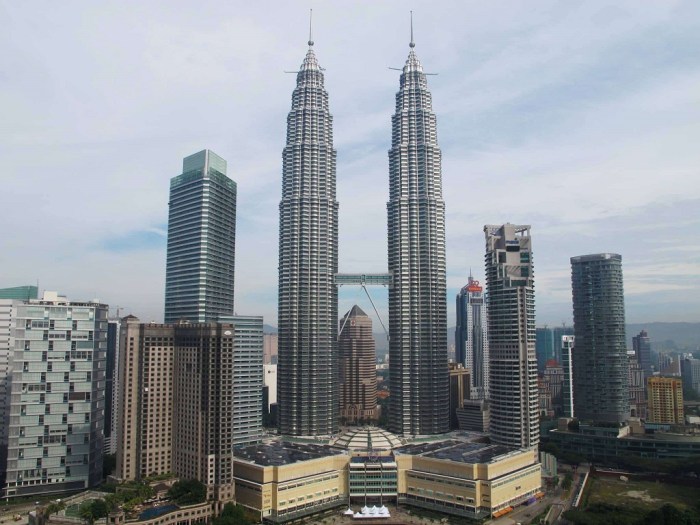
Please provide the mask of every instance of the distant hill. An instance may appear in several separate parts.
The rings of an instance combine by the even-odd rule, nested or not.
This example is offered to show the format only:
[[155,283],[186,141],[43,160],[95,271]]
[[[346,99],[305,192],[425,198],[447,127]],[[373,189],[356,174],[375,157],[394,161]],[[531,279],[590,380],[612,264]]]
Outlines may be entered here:
[[278,328],[267,324],[263,324],[263,333],[266,334],[277,334],[278,332]]

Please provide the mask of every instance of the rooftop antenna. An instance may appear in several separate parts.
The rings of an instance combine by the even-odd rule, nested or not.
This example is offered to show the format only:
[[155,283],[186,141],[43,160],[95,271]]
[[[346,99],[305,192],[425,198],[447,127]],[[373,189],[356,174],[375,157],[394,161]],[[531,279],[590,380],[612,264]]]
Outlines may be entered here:
[[310,9],[309,26],[309,37],[308,44],[311,48],[314,44],[312,36],[312,19],[313,9]]
[[411,9],[410,14],[410,42],[409,47],[414,49],[415,45],[413,31],[413,13]]

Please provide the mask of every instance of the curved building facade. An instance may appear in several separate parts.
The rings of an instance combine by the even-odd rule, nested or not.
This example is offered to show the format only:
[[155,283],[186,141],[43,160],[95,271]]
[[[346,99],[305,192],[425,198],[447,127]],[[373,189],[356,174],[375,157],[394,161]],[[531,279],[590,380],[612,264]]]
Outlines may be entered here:
[[309,49],[297,76],[297,84],[292,95],[292,107],[287,119],[287,139],[283,154],[282,198],[280,203],[278,341],[278,396],[280,432],[287,435],[330,435],[337,430],[339,408],[337,370],[337,290],[333,278],[338,269],[338,204],[336,200],[336,152],[333,147],[332,118],[329,112],[328,95],[324,87],[324,76],[313,51],[313,42],[309,40]]
[[393,277],[389,292],[390,344],[390,372],[389,425],[392,432],[402,435],[436,434],[446,432],[449,427],[447,406],[449,402],[446,315],[445,205],[442,194],[441,152],[438,146],[436,116],[432,108],[432,98],[427,85],[427,78],[410,42],[411,49],[400,78],[400,88],[396,96],[396,110],[392,118],[392,146],[389,152],[390,194],[388,205],[388,268]]

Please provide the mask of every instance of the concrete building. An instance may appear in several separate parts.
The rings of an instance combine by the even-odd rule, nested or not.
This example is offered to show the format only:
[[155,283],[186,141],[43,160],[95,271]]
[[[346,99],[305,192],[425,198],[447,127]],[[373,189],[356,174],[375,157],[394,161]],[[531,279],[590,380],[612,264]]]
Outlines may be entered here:
[[121,480],[139,480],[154,474],[163,474],[173,471],[172,455],[174,370],[175,343],[173,326],[161,324],[143,324],[134,316],[126,316],[120,323],[120,350],[118,372],[120,380],[117,433],[116,477]]
[[7,498],[42,495],[90,488],[102,480],[105,366],[108,306],[94,302],[71,302],[53,292],[45,292],[41,300],[27,300],[16,305],[6,479],[3,494]]
[[456,410],[457,417],[460,430],[488,433],[490,424],[490,410],[488,401],[484,400],[465,400],[462,407]]
[[462,288],[456,299],[455,361],[464,365],[470,372],[470,399],[487,399],[489,383],[489,357],[487,307],[482,286],[470,274],[468,284]]
[[573,365],[573,358],[572,354],[575,350],[575,336],[571,335],[564,335],[561,339],[561,345],[562,367],[564,375],[562,385],[562,417],[573,418],[575,414],[574,405]]
[[462,365],[458,363],[449,363],[449,400],[450,422],[450,429],[453,430],[459,429],[458,411],[464,407],[465,400],[470,399],[470,371]]
[[488,315],[489,327],[490,377],[490,431],[493,442],[517,448],[533,448],[539,443],[539,427],[537,365],[535,350],[534,279],[530,225],[485,225],[486,249],[486,279],[489,302]]
[[277,364],[278,354],[278,334],[271,334],[265,333],[263,336],[263,364],[268,365],[270,364],[275,365]]
[[682,380],[678,378],[653,376],[647,379],[647,390],[648,404],[647,423],[673,424],[680,425],[685,423],[684,419],[683,396]]
[[638,335],[633,337],[633,349],[637,360],[643,371],[645,380],[653,375],[653,370],[651,358],[651,344],[650,339],[646,330],[642,330]]
[[396,443],[396,439],[382,440],[384,445],[374,446],[380,440],[362,433],[347,440],[341,436],[333,445],[279,442],[256,445],[236,450],[235,469],[237,502],[258,513],[266,522],[281,523],[296,520],[333,508],[349,505],[399,504],[425,508],[452,515],[479,519],[506,514],[515,506],[540,495],[541,479],[540,465],[534,450],[514,450],[498,445],[490,445],[451,435],[442,440],[431,440],[405,444]]
[[629,393],[629,369],[626,348],[624,299],[621,255],[608,253],[571,257],[572,273],[573,307],[576,348],[573,354],[574,390],[575,411],[578,419],[620,424],[630,418]]
[[392,123],[392,141],[389,153],[388,268],[393,280],[389,288],[389,359],[390,367],[389,430],[401,435],[433,434],[445,432],[449,429],[449,414],[444,408],[448,403],[447,313],[446,300],[445,215],[445,206],[442,193],[441,153],[437,140],[437,124],[426,76],[414,50],[415,44],[411,40],[409,56],[402,70]]
[[165,324],[185,320],[194,323],[213,321],[219,317],[234,314],[234,282],[236,203],[236,183],[226,176],[226,161],[208,149],[186,157],[183,161],[183,173],[171,179],[170,188],[165,296]]
[[329,111],[328,94],[324,87],[324,75],[313,50],[313,41],[309,40],[309,49],[297,75],[291,109],[287,118],[287,138],[283,152],[282,197],[279,207],[279,229],[278,378],[279,427],[282,434],[300,436],[331,435],[338,429],[339,401],[337,374],[338,351],[337,346],[338,292],[333,277],[338,271],[338,203],[336,199],[336,152],[333,147],[333,120]]
[[340,357],[339,365],[340,383],[340,419],[346,424],[358,424],[375,420],[378,416],[377,409],[377,381],[375,343],[372,331],[372,321],[362,309],[355,305],[340,321],[339,349]]

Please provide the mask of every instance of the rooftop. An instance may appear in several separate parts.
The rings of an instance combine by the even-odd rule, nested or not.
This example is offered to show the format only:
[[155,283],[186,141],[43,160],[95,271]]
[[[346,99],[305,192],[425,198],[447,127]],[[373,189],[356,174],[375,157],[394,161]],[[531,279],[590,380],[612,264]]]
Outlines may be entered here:
[[500,456],[513,452],[514,449],[504,446],[473,442],[467,442],[459,440],[448,440],[440,442],[424,443],[408,445],[395,450],[397,454],[420,455],[426,457],[457,462],[472,464],[479,463],[488,463]]
[[285,441],[272,441],[268,443],[258,444],[234,449],[234,454],[235,458],[251,462],[261,466],[280,466],[302,461],[306,461],[336,455],[343,453],[337,449],[326,445],[322,445],[307,443],[296,443]]

